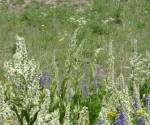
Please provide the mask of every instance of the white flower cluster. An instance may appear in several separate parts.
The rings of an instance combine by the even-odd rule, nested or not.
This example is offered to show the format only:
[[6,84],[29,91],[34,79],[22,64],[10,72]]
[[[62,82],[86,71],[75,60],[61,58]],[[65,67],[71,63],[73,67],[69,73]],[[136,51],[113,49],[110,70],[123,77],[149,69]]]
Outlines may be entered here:
[[82,65],[83,61],[82,62],[83,54],[83,48],[85,44],[85,41],[83,41],[79,44],[81,45],[78,45],[77,40],[77,35],[80,28],[77,28],[75,31],[70,43],[69,48],[66,55],[67,57],[65,61],[65,70],[64,68],[65,72],[64,70],[65,74],[65,78],[67,78],[72,79],[73,82],[73,79],[78,79],[79,80],[80,78],[79,74],[80,70],[78,69],[82,68],[80,66]]
[[115,85],[116,87],[115,82],[115,67],[114,69],[115,58],[113,54],[113,41],[111,41],[109,45],[109,56],[108,61],[109,69],[109,73],[107,78],[108,80],[107,90],[109,91],[109,89],[115,89]]
[[100,119],[105,122],[103,123],[109,125],[113,124],[109,117],[116,117],[117,113],[121,111],[124,112],[126,119],[126,121],[125,121],[127,125],[132,125],[131,119],[132,120],[130,116],[133,111],[131,99],[130,94],[129,96],[128,86],[129,85],[125,84],[124,77],[122,73],[116,80],[115,78],[114,61],[115,57],[114,59],[113,52],[112,43],[111,41],[109,48],[109,72],[107,77],[106,93],[105,97],[103,99],[102,104],[103,106],[100,113],[99,114],[99,119]]
[[6,71],[9,82],[8,83],[6,93],[7,102],[11,108],[11,111],[15,113],[19,124],[34,124],[34,123],[38,117],[39,123],[44,122],[48,113],[48,109],[50,102],[50,91],[47,89],[41,87],[39,83],[39,80],[35,78],[37,74],[38,68],[38,67],[33,59],[31,60],[28,59],[26,47],[24,38],[17,36],[16,37],[17,41],[16,42],[16,52],[13,57],[13,59],[9,61],[4,63],[4,67]]
[[17,36],[16,39],[17,39],[16,44],[16,52],[13,57],[13,59],[9,61],[4,63],[4,67],[7,73],[8,78],[10,81],[11,82],[10,85],[11,86],[13,90],[11,90],[10,95],[10,100],[13,101],[17,100],[22,103],[22,108],[26,109],[29,105],[38,105],[38,103],[40,95],[38,89],[39,91],[39,85],[37,81],[37,80],[34,79],[34,75],[35,76],[37,72],[37,68],[38,68],[34,60],[29,60],[27,56],[27,52],[25,44],[25,42],[24,38]]
[[110,22],[114,22],[115,20],[115,18],[111,17],[109,17],[103,20],[102,21],[103,24],[108,24]]
[[70,120],[70,103],[67,104],[69,105],[67,105],[64,119],[64,124],[62,125],[72,125],[72,124]]
[[143,63],[144,61],[145,65],[143,73],[144,73],[146,77],[145,78],[149,79],[150,77],[150,54],[147,50],[146,52],[146,56],[147,57],[143,58]]
[[88,108],[87,107],[83,107],[81,111],[80,112],[78,121],[78,125],[89,125],[89,115]]
[[46,89],[42,92],[45,93],[45,99],[43,103],[40,108],[40,110],[37,117],[36,125],[49,125],[50,119],[49,107],[50,105],[50,91],[47,89]]
[[77,19],[73,18],[75,17],[70,17],[68,20],[68,22],[70,22],[79,26],[83,26],[87,24],[88,21],[87,20],[85,17],[81,17]]
[[8,125],[13,122],[13,121],[15,118],[15,116],[11,110],[9,104],[5,102],[5,90],[4,86],[1,85],[3,83],[0,82],[0,124],[7,125]]
[[[143,84],[143,80],[144,81],[146,77],[145,78],[144,73],[148,72],[147,68],[145,71],[145,59],[141,56],[143,55],[138,54],[137,47],[137,41],[136,39],[133,43],[134,47],[134,51],[129,59],[129,65],[130,66],[126,67],[129,72],[131,72],[128,74],[130,74],[128,78],[129,86],[132,87],[133,91],[132,96],[133,94],[133,98],[135,98],[136,96],[138,102],[140,99],[140,88]],[[139,105],[140,108],[140,103],[138,103]]]
[[[137,51],[137,41],[135,41],[134,44],[134,52],[132,56],[130,57],[129,62],[130,66],[126,67],[130,73],[129,78],[128,76],[125,82],[124,77],[122,73],[117,79],[113,76],[115,76],[114,65],[114,60],[112,48],[112,43],[110,44],[109,65],[109,71],[108,75],[106,79],[106,94],[103,99],[102,104],[103,106],[100,113],[99,112],[99,116],[98,120],[101,120],[102,125],[106,125],[105,124],[109,125],[114,124],[111,118],[118,118],[117,116],[120,111],[125,115],[125,119],[122,118],[124,117],[119,117],[123,119],[122,124],[131,125],[135,124],[132,122],[136,119],[137,124],[148,125],[150,124],[150,102],[149,95],[144,96],[144,95],[140,95],[141,87],[145,84],[147,84],[147,87],[149,87],[149,83],[147,83],[150,77],[149,76],[150,68],[149,64],[150,58],[148,51],[145,58],[138,54]],[[144,104],[140,101],[140,97],[141,97],[143,96],[143,99],[146,99],[146,110],[143,108]],[[147,94],[149,93],[149,89],[146,93]],[[144,88],[144,89],[148,89],[149,88]],[[135,114],[135,117],[132,115]],[[128,82],[129,84],[126,83]],[[132,87],[132,92],[131,90]]]
[[147,114],[146,112],[145,119],[145,125],[150,125],[150,110]]
[[60,114],[58,109],[56,110],[50,114],[49,119],[50,117],[50,121],[49,124],[45,124],[48,125],[61,125],[59,121],[59,116]]

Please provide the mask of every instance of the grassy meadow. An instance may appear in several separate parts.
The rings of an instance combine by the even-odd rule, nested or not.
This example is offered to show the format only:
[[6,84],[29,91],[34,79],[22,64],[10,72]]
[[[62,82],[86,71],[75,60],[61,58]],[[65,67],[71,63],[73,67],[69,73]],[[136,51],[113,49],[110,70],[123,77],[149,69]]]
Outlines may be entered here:
[[[23,0],[17,0],[13,8],[8,4],[4,2],[0,3],[0,79],[1,83],[8,81],[3,64],[10,59],[15,54],[17,49],[16,44],[16,35],[24,38],[29,58],[34,58],[39,68],[40,72],[47,73],[51,76],[53,86],[51,91],[52,95],[56,95],[55,91],[60,88],[61,92],[57,95],[60,101],[66,103],[59,103],[55,96],[51,97],[51,101],[56,103],[50,104],[49,112],[52,112],[59,107],[60,116],[59,120],[60,124],[71,125],[146,125],[150,125],[149,122],[142,124],[138,124],[135,119],[135,115],[131,114],[134,118],[131,123],[122,124],[114,123],[113,111],[109,114],[112,120],[106,124],[97,124],[97,119],[100,115],[103,105],[102,101],[108,98],[111,93],[107,87],[110,86],[116,93],[121,90],[114,90],[113,82],[119,83],[116,79],[119,77],[123,82],[121,74],[123,74],[124,80],[129,86],[129,96],[134,97],[135,86],[129,84],[133,82],[142,83],[137,91],[139,91],[139,100],[141,101],[141,105],[145,105],[144,98],[145,100],[145,95],[150,95],[149,91],[150,87],[149,85],[150,80],[149,76],[139,75],[140,70],[147,73],[150,69],[141,66],[149,65],[150,58],[146,54],[150,49],[150,0],[93,0],[89,6],[81,10],[77,7],[68,4],[50,5],[33,1],[22,9]],[[74,93],[73,100],[70,105],[70,109],[74,111],[73,116],[70,118],[75,120],[81,117],[79,112],[76,116],[74,109],[78,112],[80,108],[85,106],[88,107],[89,113],[89,120],[83,124],[75,121],[71,124],[63,122],[67,105],[67,101],[65,94],[68,86],[72,86]],[[93,79],[93,71],[97,65],[103,66],[103,79],[99,81],[100,86],[99,95],[94,96],[93,80],[95,80],[95,76]],[[85,78],[89,83],[89,91],[91,91],[90,97],[86,98],[80,91],[80,87],[78,83],[80,80],[84,82]],[[35,122],[35,125],[60,125],[55,123],[39,123]],[[137,55],[131,59],[136,48],[137,54],[142,55],[139,59]],[[24,116],[28,125],[33,125],[32,120],[27,120],[28,118]],[[24,123],[19,121],[17,125],[27,125]],[[134,74],[137,79],[131,78],[130,77],[134,77]],[[84,122],[85,119],[78,119]],[[111,51],[111,42],[113,46]],[[108,108],[114,111],[114,108]],[[144,119],[150,118],[150,115]],[[74,85],[70,85],[70,83],[76,84]],[[4,125],[0,121],[0,125]],[[117,97],[114,93],[114,98]],[[5,124],[8,125],[15,125],[13,124]],[[56,83],[61,86],[55,85]],[[140,64],[137,64],[139,60]],[[113,78],[114,75],[115,81]]]
[[[81,27],[77,38],[79,44],[82,40],[86,40],[86,44],[85,46],[87,57],[88,59],[92,54],[92,50],[99,48],[105,48],[103,53],[107,53],[108,43],[113,40],[116,58],[120,58],[126,60],[122,62],[128,61],[125,58],[129,56],[132,51],[132,41],[137,40],[138,42],[138,51],[144,53],[145,53],[145,49],[150,50],[149,34],[150,22],[149,24],[150,16],[150,6],[148,0],[126,0],[115,0],[111,1],[107,0],[95,0],[92,5],[83,11],[78,13],[77,9],[66,5],[62,5],[54,7],[39,4],[34,2],[28,6],[24,9],[20,11],[13,9],[13,10],[7,7],[8,5],[1,4],[0,9],[0,26],[1,24],[0,33],[0,44],[1,48],[0,53],[0,59],[1,57],[0,66],[2,67],[4,60],[8,59],[14,51],[15,47],[15,35],[18,34],[25,37],[28,48],[30,55],[38,60],[42,69],[45,70],[49,68],[49,64],[51,61],[51,56],[54,50],[58,51],[57,52],[57,56],[58,60],[63,61],[64,57],[64,54],[68,48],[68,44],[75,30],[79,26],[78,22],[71,22],[70,18],[77,20],[83,17],[87,23]],[[102,54],[100,63],[104,62],[105,55]],[[111,18],[115,19],[111,21],[108,20]],[[108,21],[109,22],[105,24],[104,21]]]

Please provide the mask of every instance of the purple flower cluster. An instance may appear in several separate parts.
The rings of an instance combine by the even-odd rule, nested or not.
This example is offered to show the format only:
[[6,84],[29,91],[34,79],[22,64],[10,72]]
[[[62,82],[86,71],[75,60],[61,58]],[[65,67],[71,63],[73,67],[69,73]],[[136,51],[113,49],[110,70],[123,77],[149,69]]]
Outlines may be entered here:
[[88,96],[90,95],[89,86],[88,84],[84,86],[86,87],[84,88],[85,90],[85,95]]
[[85,80],[80,80],[80,89],[83,90],[84,85],[88,82]]
[[50,80],[50,78],[49,74],[45,73],[41,75],[39,81],[40,85],[43,86],[47,84]]
[[91,95],[90,94],[89,86],[87,80],[81,80],[80,83],[80,87],[81,89],[85,94],[87,96]]
[[104,120],[100,119],[97,124],[98,125],[104,125]]
[[17,125],[15,121],[10,125]]
[[138,97],[135,96],[134,98],[134,102],[133,105],[136,110],[137,110],[139,106],[138,101]]
[[103,78],[104,74],[103,66],[98,64],[97,63],[96,69],[95,78],[99,80]]
[[146,111],[149,112],[150,108],[150,97],[148,95],[146,98]]
[[138,117],[138,125],[145,125],[144,118],[145,117],[140,117],[142,116]]
[[119,112],[118,117],[116,119],[116,125],[125,125],[125,116],[123,112]]
[[99,93],[98,92],[98,80],[96,79],[94,79],[94,86],[95,94]]
[[97,63],[96,68],[94,79],[94,88],[96,95],[98,91],[98,81],[102,79],[104,75],[104,73],[103,66],[98,64]]

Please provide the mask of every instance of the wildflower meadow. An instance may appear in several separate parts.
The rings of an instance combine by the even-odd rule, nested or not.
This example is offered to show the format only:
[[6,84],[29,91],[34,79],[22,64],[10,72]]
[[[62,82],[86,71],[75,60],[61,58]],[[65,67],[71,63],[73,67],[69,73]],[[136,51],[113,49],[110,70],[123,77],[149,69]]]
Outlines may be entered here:
[[149,24],[150,4],[148,0],[114,0],[110,1],[105,0],[69,1],[36,1],[13,0],[15,1],[0,0],[0,88],[0,125],[150,125],[150,57]]

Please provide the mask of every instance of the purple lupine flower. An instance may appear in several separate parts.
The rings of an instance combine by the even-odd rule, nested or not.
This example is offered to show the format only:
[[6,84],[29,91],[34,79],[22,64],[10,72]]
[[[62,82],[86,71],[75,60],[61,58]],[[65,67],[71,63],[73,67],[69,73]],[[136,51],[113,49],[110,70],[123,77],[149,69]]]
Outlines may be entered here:
[[80,88],[82,92],[83,90],[83,94],[84,92],[86,96],[89,96],[89,87],[88,83],[86,79],[82,80],[80,82]]
[[15,121],[10,125],[17,125]]
[[103,78],[104,74],[103,66],[98,64],[97,63],[96,68],[95,78],[99,80]]
[[85,86],[85,95],[88,96],[90,95],[89,87],[87,83]]
[[80,80],[80,89],[83,90],[84,86],[87,82],[86,80]]
[[97,94],[98,90],[98,80],[96,79],[94,79],[94,86],[95,94]]
[[97,124],[98,125],[104,125],[104,120],[100,119]]
[[50,76],[46,73],[45,73],[41,75],[39,81],[40,85],[44,86],[45,85],[50,81]]
[[123,112],[119,112],[118,116],[116,120],[116,125],[125,125],[125,116]]
[[146,98],[146,111],[149,112],[150,108],[150,97],[148,95]]
[[138,109],[139,106],[138,101],[138,97],[135,96],[134,98],[134,102],[133,105],[135,109]]
[[144,117],[140,117],[142,116],[138,117],[138,122],[137,120],[138,124],[139,125],[145,125]]

